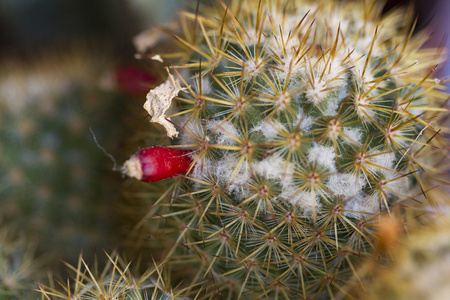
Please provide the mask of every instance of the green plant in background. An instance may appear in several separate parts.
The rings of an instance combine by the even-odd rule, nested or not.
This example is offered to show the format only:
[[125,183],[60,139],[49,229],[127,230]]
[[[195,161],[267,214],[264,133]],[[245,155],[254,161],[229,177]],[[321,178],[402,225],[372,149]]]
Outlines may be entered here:
[[[167,285],[167,279],[162,271],[154,266],[148,269],[142,276],[135,276],[136,271],[132,270],[131,263],[127,264],[115,252],[111,255],[106,255],[108,259],[107,263],[104,268],[100,269],[97,260],[92,268],[80,255],[77,266],[67,265],[73,274],[73,282],[67,283],[57,281],[53,281],[51,286],[41,286],[37,289],[42,293],[43,299],[115,299],[132,300],[155,299],[171,299],[175,296]],[[60,286],[64,287],[63,291],[60,291]]]
[[116,190],[111,189],[112,181],[105,175],[98,181],[99,174],[108,168],[108,160],[96,145],[89,129],[91,127],[104,147],[112,147],[110,138],[118,134],[117,130],[110,127],[110,119],[118,102],[117,94],[100,87],[100,78],[113,68],[105,57],[101,58],[81,47],[50,52],[31,63],[12,61],[3,64],[0,70],[0,168],[1,172],[0,205],[0,215],[6,225],[17,228],[29,239],[38,244],[38,252],[43,253],[57,262],[62,259],[69,261],[76,258],[83,248],[87,252],[86,256],[93,256],[94,249],[111,248],[114,239],[111,235],[115,221],[113,210]]
[[445,299],[450,296],[450,289],[447,283],[449,272],[450,255],[449,214],[444,214],[436,218],[434,224],[426,227],[416,224],[407,235],[401,235],[401,223],[394,224],[385,219],[387,224],[394,225],[389,228],[382,224],[383,229],[378,232],[378,240],[386,246],[385,250],[389,253],[387,260],[381,263],[374,256],[357,269],[356,275],[364,282],[364,289],[355,284],[348,292],[356,299]]
[[[200,7],[199,13],[183,13],[180,19],[182,35],[174,37],[182,48],[173,54],[158,53],[172,64],[167,81],[149,92],[145,106],[153,121],[162,125],[174,142],[167,147],[188,150],[191,163],[183,177],[156,184],[139,184],[140,194],[151,205],[145,219],[135,226],[149,238],[148,245],[160,263],[172,269],[174,284],[184,287],[184,296],[210,298],[333,298],[354,276],[358,262],[371,254],[375,247],[375,229],[383,213],[395,215],[408,227],[408,220],[436,210],[437,202],[428,192],[444,181],[446,174],[437,167],[447,157],[439,123],[447,96],[439,79],[433,78],[434,66],[442,61],[440,50],[419,49],[427,37],[423,34],[412,35],[411,11],[398,10],[381,16],[383,5],[375,1],[249,1],[220,2],[214,7]],[[173,163],[172,150],[150,157],[142,150],[126,162],[124,172],[135,178],[147,180],[153,171],[163,172],[148,163],[152,159]]]
[[175,16],[174,11],[181,8],[183,4],[186,4],[186,1],[175,0],[171,0],[162,2],[154,0],[126,0],[125,2],[127,3],[130,9],[133,14],[139,21],[143,26],[148,27],[155,25],[160,25],[164,23],[170,22]]
[[30,297],[33,286],[33,281],[37,280],[41,280],[45,278],[45,273],[43,270],[43,260],[37,259],[35,255],[36,245],[34,245],[27,240],[25,235],[15,236],[13,231],[2,224],[2,228],[0,232],[0,299],[33,299]]

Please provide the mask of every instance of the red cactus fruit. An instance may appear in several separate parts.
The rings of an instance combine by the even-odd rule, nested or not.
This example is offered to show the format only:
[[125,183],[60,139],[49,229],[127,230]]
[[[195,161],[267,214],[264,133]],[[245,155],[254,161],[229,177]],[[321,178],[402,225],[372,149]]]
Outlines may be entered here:
[[115,82],[119,89],[127,93],[137,96],[141,96],[146,95],[150,86],[154,84],[159,80],[157,76],[137,67],[131,66],[123,66],[116,69],[114,74],[115,78]]
[[125,174],[129,176],[145,182],[153,182],[173,177],[177,175],[186,173],[189,169],[192,163],[192,159],[188,154],[192,151],[155,146],[154,147],[146,148],[140,150],[133,154],[130,159],[125,162],[122,171]]

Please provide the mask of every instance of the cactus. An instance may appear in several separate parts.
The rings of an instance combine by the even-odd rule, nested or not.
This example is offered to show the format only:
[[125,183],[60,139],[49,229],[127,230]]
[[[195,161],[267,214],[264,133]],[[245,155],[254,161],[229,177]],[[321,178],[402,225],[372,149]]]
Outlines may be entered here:
[[[333,297],[353,277],[355,266],[375,249],[375,229],[382,214],[395,214],[407,224],[408,218],[424,214],[428,205],[436,205],[426,194],[446,174],[437,167],[446,156],[438,123],[445,110],[442,106],[447,96],[440,80],[432,77],[435,66],[443,60],[439,50],[419,49],[427,34],[412,35],[411,11],[396,10],[382,16],[383,5],[375,1],[229,1],[228,6],[221,2],[212,7],[200,7],[198,13],[182,12],[180,19],[182,36],[174,35],[182,50],[171,54],[160,54],[172,64],[167,81],[149,92],[144,106],[151,116],[151,121],[163,125],[173,142],[166,147],[182,149],[191,160],[185,175],[158,184],[139,184],[141,195],[151,206],[144,220],[136,226],[151,238],[147,245],[163,265],[169,262],[187,297],[260,298],[313,299]],[[138,153],[123,165],[125,173],[138,179],[147,179],[142,169],[146,164]],[[158,160],[172,160],[172,149],[167,149],[167,155],[158,152]]]
[[33,299],[31,291],[34,285],[32,281],[41,280],[46,276],[42,269],[43,263],[42,258],[37,258],[35,254],[36,246],[29,242],[24,234],[17,236],[10,227],[7,230],[3,224],[2,228],[0,232],[0,299],[9,299],[13,300],[28,299]]
[[18,228],[30,238],[39,241],[37,252],[52,256],[59,267],[59,260],[73,261],[83,248],[91,257],[95,248],[111,248],[113,238],[111,234],[115,221],[113,208],[115,191],[110,180],[106,175],[102,180],[98,180],[100,173],[105,174],[103,170],[110,169],[109,161],[95,143],[89,128],[91,127],[100,143],[106,147],[112,146],[106,142],[110,137],[117,136],[118,131],[108,125],[114,111],[117,95],[100,87],[100,79],[104,74],[113,68],[106,58],[98,59],[93,51],[88,52],[81,45],[64,51],[54,50],[35,58],[32,62],[22,62],[13,59],[2,65],[0,72],[0,146],[1,150],[0,161],[1,178],[0,201],[0,217],[4,219],[6,225]]
[[[96,260],[94,267],[90,267],[80,254],[77,267],[67,264],[67,266],[74,274],[73,278],[70,282],[64,283],[58,280],[53,281],[50,286],[40,285],[37,290],[41,293],[44,299],[109,299],[140,300],[149,299],[150,295],[154,299],[172,299],[177,296],[167,283],[167,279],[162,269],[155,267],[149,268],[142,276],[134,275],[138,272],[131,269],[131,263],[127,263],[115,253],[111,255],[106,254],[108,259],[103,269],[99,270],[99,265]],[[64,290],[58,289],[56,284]]]
[[[395,240],[390,237],[387,241],[384,236],[387,230],[379,230],[376,238],[386,244],[385,251],[389,252],[388,259],[381,263],[374,257],[368,260],[358,268],[357,274],[364,286],[362,289],[357,283],[350,288],[350,293],[357,299],[363,298],[368,299],[445,299],[450,296],[450,289],[446,282],[449,274],[450,250],[450,237],[449,232],[450,218],[448,214],[435,216],[434,223],[426,227],[416,224],[406,236],[398,226]],[[397,226],[401,224],[397,221]],[[392,227],[388,230],[392,232]]]

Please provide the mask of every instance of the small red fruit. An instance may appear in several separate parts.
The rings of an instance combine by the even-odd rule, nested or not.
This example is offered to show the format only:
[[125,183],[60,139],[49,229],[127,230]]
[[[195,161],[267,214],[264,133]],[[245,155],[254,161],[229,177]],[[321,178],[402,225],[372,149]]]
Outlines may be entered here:
[[192,159],[190,156],[191,151],[155,146],[154,147],[146,148],[140,150],[133,154],[130,159],[125,162],[122,169],[123,173],[129,176],[145,182],[153,182],[173,177],[177,175],[186,173],[192,165]]
[[157,76],[146,71],[140,68],[133,66],[123,66],[116,69],[114,73],[114,77],[115,83],[120,90],[131,94],[139,97],[144,96],[148,93],[149,88],[159,81]]

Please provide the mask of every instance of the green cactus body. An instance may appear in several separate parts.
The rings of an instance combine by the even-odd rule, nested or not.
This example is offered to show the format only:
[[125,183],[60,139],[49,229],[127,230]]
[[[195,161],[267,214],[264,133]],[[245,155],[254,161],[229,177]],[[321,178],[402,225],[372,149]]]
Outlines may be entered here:
[[[177,274],[189,288],[185,291],[187,296],[242,298],[330,298],[352,275],[356,261],[373,249],[373,228],[382,212],[399,212],[417,202],[426,202],[425,190],[430,186],[421,173],[435,171],[429,162],[431,154],[442,158],[435,124],[439,113],[446,110],[439,108],[446,96],[439,81],[431,78],[433,67],[442,60],[435,52],[418,49],[426,38],[420,35],[411,38],[410,17],[400,10],[381,17],[382,5],[374,1],[355,2],[313,1],[248,1],[230,1],[228,8],[222,3],[212,8],[201,9],[199,14],[184,13],[181,18],[185,36],[176,38],[184,50],[177,53],[183,61],[172,68],[172,90],[181,91],[174,99],[176,112],[168,116],[176,126],[179,135],[172,147],[192,149],[193,164],[185,176],[171,183],[163,196],[149,200],[155,201],[147,216],[150,229],[160,231],[152,236],[170,246],[160,257],[181,271]],[[161,93],[160,97],[147,97],[150,104],[173,99]]]

